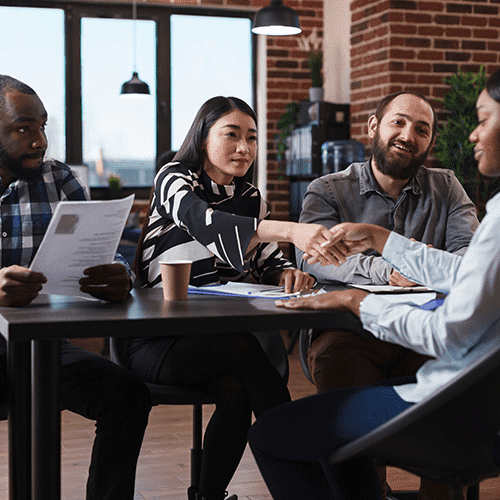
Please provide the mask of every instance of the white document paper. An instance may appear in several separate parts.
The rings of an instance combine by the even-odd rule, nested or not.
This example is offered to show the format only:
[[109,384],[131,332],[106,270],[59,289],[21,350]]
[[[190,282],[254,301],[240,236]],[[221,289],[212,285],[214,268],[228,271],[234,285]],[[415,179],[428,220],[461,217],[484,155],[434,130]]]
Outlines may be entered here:
[[262,298],[277,299],[290,298],[307,295],[311,295],[313,293],[319,293],[318,291],[289,293],[285,292],[283,287],[271,285],[265,285],[240,282],[227,282],[229,283],[218,285],[212,285],[197,287],[189,285],[188,293],[193,294],[221,295],[224,296],[239,296],[251,298]]
[[407,293],[428,292],[432,290],[424,286],[418,286],[406,287],[386,285],[362,285],[350,284],[350,286],[362,289],[368,291],[372,293],[382,293],[386,294],[391,293]]
[[79,296],[90,297],[80,291],[79,279],[84,277],[83,271],[87,268],[113,262],[120,239],[134,200],[134,194],[124,199],[105,201],[70,201],[60,202],[55,210],[43,240],[32,262],[30,269],[44,274],[47,279],[41,293],[49,294]]
[[393,303],[401,303],[412,304],[418,306],[425,304],[430,301],[437,297],[437,292],[428,292],[426,293],[417,293],[407,294],[403,293],[382,295],[383,299]]

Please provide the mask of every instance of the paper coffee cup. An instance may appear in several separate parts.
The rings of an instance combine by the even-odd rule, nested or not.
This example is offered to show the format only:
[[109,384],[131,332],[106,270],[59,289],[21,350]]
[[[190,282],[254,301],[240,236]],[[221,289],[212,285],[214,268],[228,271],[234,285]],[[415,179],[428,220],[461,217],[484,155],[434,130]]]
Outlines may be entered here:
[[163,292],[164,300],[187,300],[189,282],[192,262],[187,260],[173,260],[169,261],[161,261],[160,264],[161,271]]

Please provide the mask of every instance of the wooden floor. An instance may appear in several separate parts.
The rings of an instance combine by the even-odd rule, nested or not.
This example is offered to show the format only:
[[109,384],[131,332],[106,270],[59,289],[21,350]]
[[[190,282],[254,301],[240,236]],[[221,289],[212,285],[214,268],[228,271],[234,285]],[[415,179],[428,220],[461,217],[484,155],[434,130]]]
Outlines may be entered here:
[[[191,436],[191,407],[161,406],[152,409],[138,467],[135,500],[187,500],[186,490],[189,484],[189,452]],[[84,494],[91,447],[94,435],[94,423],[65,410],[62,414],[62,496],[64,500],[84,500]],[[262,479],[248,447],[240,466],[229,487],[230,493],[236,493],[240,500],[272,500]],[[296,347],[294,354],[290,355],[290,379],[289,386],[293,400],[314,393],[314,388],[302,373]],[[0,422],[0,500],[7,500],[7,422]],[[418,489],[419,479],[407,473],[394,468],[388,468],[388,482],[394,490]],[[500,479],[485,481],[481,486],[481,500],[500,500]],[[211,408],[207,405],[204,410],[205,422],[211,413]],[[87,346],[93,351],[100,346]]]

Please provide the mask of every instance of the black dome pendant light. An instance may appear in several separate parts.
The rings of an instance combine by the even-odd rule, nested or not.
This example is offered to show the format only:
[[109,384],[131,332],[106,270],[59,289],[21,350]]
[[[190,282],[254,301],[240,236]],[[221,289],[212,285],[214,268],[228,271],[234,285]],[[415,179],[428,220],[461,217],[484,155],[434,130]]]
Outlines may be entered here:
[[125,96],[151,95],[148,84],[140,80],[136,68],[136,52],[137,40],[136,31],[137,13],[137,9],[136,0],[133,0],[132,9],[133,7],[133,38],[134,58],[133,73],[132,78],[124,83],[121,88],[121,94]]
[[259,10],[254,17],[252,32],[257,34],[266,35],[274,35],[281,36],[298,34],[302,31],[300,27],[298,15],[294,9],[285,6],[282,0],[271,0],[271,4]]

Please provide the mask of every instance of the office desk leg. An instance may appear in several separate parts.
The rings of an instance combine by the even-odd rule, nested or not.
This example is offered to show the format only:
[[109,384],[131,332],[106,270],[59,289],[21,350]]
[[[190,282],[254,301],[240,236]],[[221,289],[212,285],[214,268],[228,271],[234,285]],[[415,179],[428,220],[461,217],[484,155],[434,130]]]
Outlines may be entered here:
[[61,349],[59,340],[32,341],[33,357],[32,363],[33,369],[32,375],[33,435],[33,443],[32,454],[33,471],[32,484],[33,488],[32,500],[53,500],[60,499],[61,489],[61,422],[59,401]]
[[7,365],[9,385],[8,439],[9,453],[9,499],[13,500],[30,498],[31,492],[31,379],[30,375],[31,359],[31,348],[29,340],[21,342],[7,342]]

